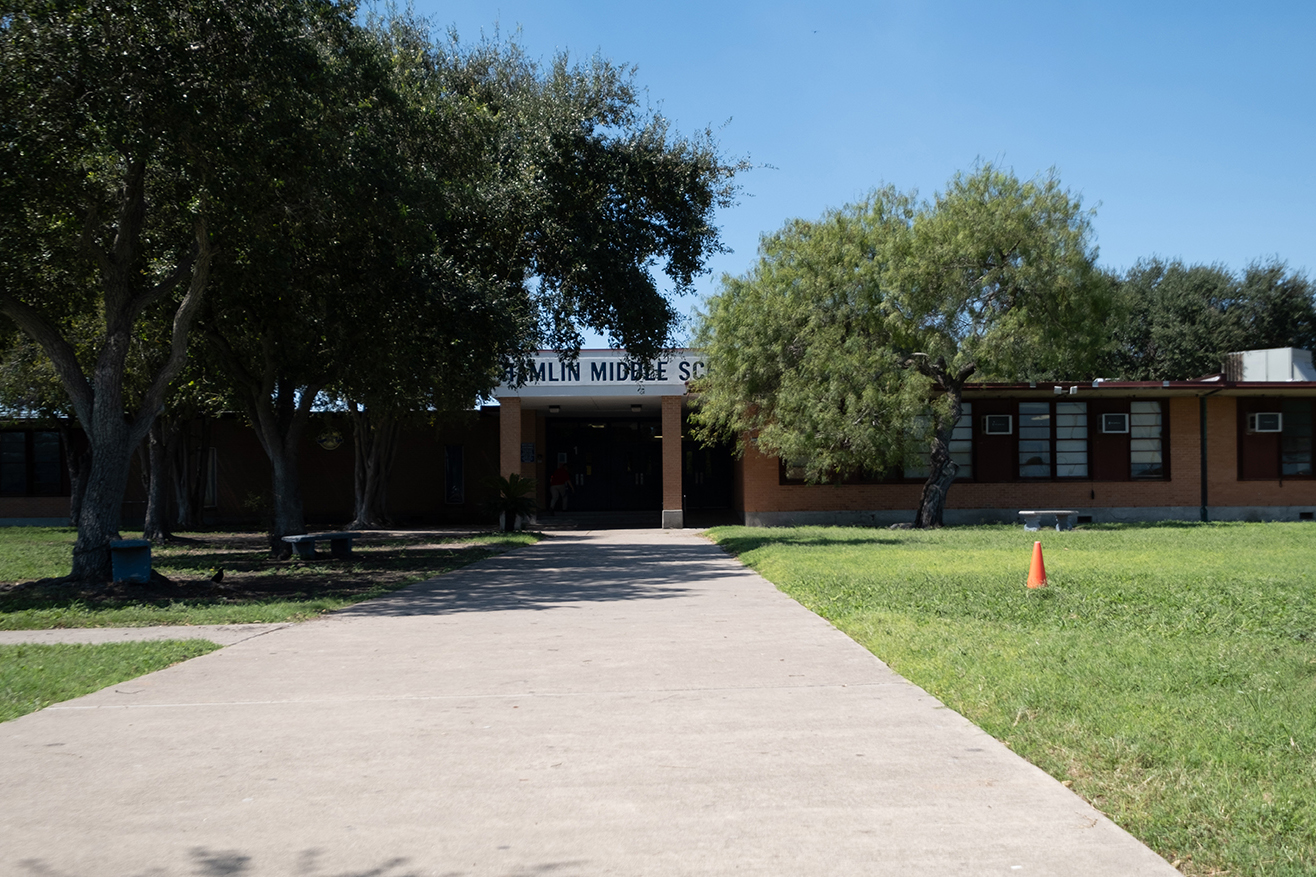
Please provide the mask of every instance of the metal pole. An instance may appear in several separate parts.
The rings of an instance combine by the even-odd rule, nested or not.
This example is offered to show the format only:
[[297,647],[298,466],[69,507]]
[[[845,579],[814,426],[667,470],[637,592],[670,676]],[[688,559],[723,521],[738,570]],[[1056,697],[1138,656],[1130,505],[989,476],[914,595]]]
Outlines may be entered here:
[[1208,475],[1207,452],[1207,395],[1201,395],[1199,400],[1200,440],[1199,448],[1200,468],[1200,518],[1202,522],[1208,522]]

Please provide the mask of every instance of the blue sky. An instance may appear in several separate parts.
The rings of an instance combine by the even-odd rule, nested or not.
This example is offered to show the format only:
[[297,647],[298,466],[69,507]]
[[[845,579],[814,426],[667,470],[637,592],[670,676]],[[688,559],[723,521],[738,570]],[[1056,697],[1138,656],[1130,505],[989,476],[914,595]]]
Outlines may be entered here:
[[794,217],[814,218],[885,183],[931,195],[955,173],[990,159],[1027,178],[1054,166],[1063,184],[1097,210],[1094,223],[1101,264],[1119,270],[1152,255],[1242,268],[1253,260],[1277,257],[1312,277],[1316,272],[1316,6],[1309,2],[964,2],[726,3],[456,2],[417,1],[417,10],[471,41],[500,29],[545,62],[562,49],[581,59],[596,54],[638,68],[634,79],[651,102],[684,133],[712,126],[725,154],[750,159],[757,167],[741,176],[741,203],[717,216],[725,243],[735,252],[714,258],[699,285],[700,296],[715,291],[719,275],[744,273],[753,263],[759,237]]

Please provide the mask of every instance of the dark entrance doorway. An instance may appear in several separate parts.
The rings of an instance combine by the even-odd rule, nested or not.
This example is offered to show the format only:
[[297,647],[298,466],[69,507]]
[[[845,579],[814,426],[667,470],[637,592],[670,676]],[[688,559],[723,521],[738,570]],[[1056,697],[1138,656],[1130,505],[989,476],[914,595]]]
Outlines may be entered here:
[[734,472],[731,446],[726,444],[706,446],[691,440],[685,440],[682,447],[683,459],[683,483],[684,507],[687,512],[726,511],[732,509]]
[[569,511],[660,511],[662,506],[661,423],[659,419],[603,419],[550,418],[546,424],[549,473],[564,463],[568,466],[575,490],[569,496]]

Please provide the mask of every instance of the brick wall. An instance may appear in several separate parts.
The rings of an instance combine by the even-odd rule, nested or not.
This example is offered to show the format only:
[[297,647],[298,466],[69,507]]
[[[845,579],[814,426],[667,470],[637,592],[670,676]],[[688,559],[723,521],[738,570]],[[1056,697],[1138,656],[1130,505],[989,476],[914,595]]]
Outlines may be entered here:
[[683,510],[682,463],[682,408],[683,396],[661,396],[662,408],[662,476],[663,510]]
[[70,498],[66,496],[45,496],[43,497],[0,497],[0,519],[26,520],[31,519],[58,519],[63,523],[67,522],[70,512]]
[[1237,479],[1238,463],[1238,399],[1214,397],[1208,399],[1209,411],[1208,423],[1209,501],[1212,506],[1252,507],[1277,506],[1316,506],[1316,481],[1308,479],[1242,480]]
[[500,406],[500,425],[499,470],[502,477],[506,478],[513,474],[521,474],[520,451],[522,420],[522,406],[520,397],[507,397],[498,399]]
[[[1201,501],[1199,448],[1200,444],[1199,398],[1183,397],[1166,400],[1166,449],[1171,479],[1167,481],[1102,481],[993,483],[957,482],[948,493],[947,509],[1093,508],[1135,508],[1198,507]],[[743,481],[738,478],[737,495],[743,512],[880,511],[912,509],[917,506],[922,484],[806,485],[780,485],[778,459],[760,454],[751,442],[742,463]],[[1210,506],[1283,506],[1316,505],[1316,481],[1238,481],[1237,476],[1237,408],[1233,397],[1209,397],[1208,402],[1208,430],[1209,502]]]

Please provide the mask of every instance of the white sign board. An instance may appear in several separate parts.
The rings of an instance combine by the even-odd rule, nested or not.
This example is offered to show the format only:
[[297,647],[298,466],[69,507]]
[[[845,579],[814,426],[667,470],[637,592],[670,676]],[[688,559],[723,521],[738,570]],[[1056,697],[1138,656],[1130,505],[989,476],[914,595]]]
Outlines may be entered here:
[[639,362],[622,350],[582,351],[575,362],[563,362],[555,351],[542,351],[533,358],[532,370],[525,384],[519,387],[510,386],[510,374],[494,392],[494,397],[575,396],[604,397],[647,395],[685,395],[687,381],[703,376],[708,371],[699,350],[681,349],[649,362]]

